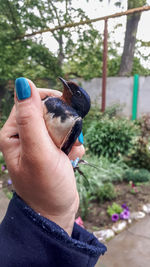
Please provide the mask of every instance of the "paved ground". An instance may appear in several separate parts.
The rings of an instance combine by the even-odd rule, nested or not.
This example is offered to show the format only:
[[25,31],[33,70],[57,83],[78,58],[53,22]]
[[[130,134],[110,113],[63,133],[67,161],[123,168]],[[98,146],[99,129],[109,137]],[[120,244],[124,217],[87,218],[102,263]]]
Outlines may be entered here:
[[[150,214],[148,217],[148,214],[145,218],[138,222],[134,223],[131,227],[124,231],[108,242],[107,243],[108,252],[103,256],[100,259],[96,267],[150,267]],[[9,202],[4,193],[0,189],[0,223],[3,218],[6,212]]]
[[0,222],[1,222],[6,212],[9,202],[8,198],[6,197],[2,190],[0,190]]
[[128,229],[121,233],[111,240],[106,244],[108,249],[107,253],[103,256],[100,259],[96,267],[150,267],[150,214],[148,217],[148,214],[145,218],[138,222],[137,222]]

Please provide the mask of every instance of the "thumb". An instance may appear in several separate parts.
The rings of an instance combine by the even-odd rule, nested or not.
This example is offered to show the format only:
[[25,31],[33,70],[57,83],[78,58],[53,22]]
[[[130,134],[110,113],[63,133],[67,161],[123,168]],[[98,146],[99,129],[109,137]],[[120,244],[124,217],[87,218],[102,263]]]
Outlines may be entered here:
[[16,113],[16,118],[19,136],[21,143],[22,152],[26,155],[35,155],[36,150],[36,154],[40,152],[42,147],[44,150],[48,143],[49,141],[52,146],[55,146],[54,145],[47,132],[43,117],[43,112],[42,105],[39,93],[35,86],[31,81],[24,78],[18,78],[15,83],[16,91],[15,97]]

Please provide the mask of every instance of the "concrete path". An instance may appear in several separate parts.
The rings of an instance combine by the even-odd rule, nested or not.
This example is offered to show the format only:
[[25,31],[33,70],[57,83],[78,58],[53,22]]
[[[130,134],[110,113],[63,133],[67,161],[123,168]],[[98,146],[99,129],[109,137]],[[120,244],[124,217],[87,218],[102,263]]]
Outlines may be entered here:
[[100,259],[96,267],[150,267],[150,215],[148,215],[143,219],[135,223],[129,228],[118,235],[107,243],[106,245],[108,249],[107,253],[103,256]]
[[5,195],[1,189],[0,192],[0,223],[5,215],[9,202],[9,200]]

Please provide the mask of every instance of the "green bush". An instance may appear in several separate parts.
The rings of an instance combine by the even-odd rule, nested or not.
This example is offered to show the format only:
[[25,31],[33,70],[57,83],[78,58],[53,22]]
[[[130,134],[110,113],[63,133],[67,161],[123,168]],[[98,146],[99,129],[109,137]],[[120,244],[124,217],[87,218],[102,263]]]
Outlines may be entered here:
[[[97,199],[99,194],[99,199],[101,198],[100,193],[104,188],[106,189],[104,195],[102,192],[103,196],[103,199],[106,199],[106,195],[107,195],[107,199],[111,199],[113,195],[113,198],[114,196],[112,186],[108,185],[108,183],[110,183],[123,180],[123,175],[126,168],[129,168],[121,161],[116,162],[118,163],[109,163],[111,162],[107,159],[102,157],[100,159],[96,156],[85,155],[84,160],[85,160],[92,164],[96,166],[97,168],[92,167],[88,165],[84,165],[80,164],[79,165],[80,170],[82,171],[85,177],[81,175],[76,171],[75,173],[80,200],[80,207],[81,215],[84,219],[87,216],[89,208],[90,201],[94,199]],[[111,186],[112,191],[108,190]],[[109,194],[110,192],[110,196],[109,198]],[[106,192],[107,189],[107,193]]]
[[13,105],[14,104],[13,93],[9,91],[6,91],[5,95],[1,102],[2,107],[2,111],[0,115],[1,115],[0,124],[0,129],[3,126],[9,115]]
[[109,119],[110,117],[110,119],[114,117],[118,116],[118,114],[122,109],[121,105],[119,104],[115,104],[111,106],[106,108],[106,109],[103,114],[103,116],[108,116]]
[[138,136],[132,140],[132,145],[127,155],[124,159],[124,160],[130,167],[137,168],[142,168],[146,169],[150,171],[150,116],[148,115],[145,116],[137,122],[140,128],[140,132],[139,136]]
[[5,164],[4,158],[2,152],[0,152],[0,164]]
[[136,184],[137,183],[147,182],[150,181],[150,172],[148,170],[144,169],[135,169],[129,168],[131,169],[126,170],[124,174],[124,180],[128,182],[131,181]]
[[83,132],[85,135],[87,131],[90,127],[93,121],[98,121],[107,116],[107,117],[111,119],[113,117],[117,116],[117,115],[122,109],[122,108],[119,104],[115,104],[111,106],[106,108],[105,112],[101,112],[99,106],[91,107],[91,108],[88,114],[85,118],[83,122]]
[[97,189],[97,197],[100,202],[105,202],[103,201],[115,199],[117,195],[114,187],[112,183],[107,183],[101,186],[101,187]]
[[102,117],[100,120],[94,121],[92,122],[91,126],[87,131],[85,135],[85,138],[86,144],[90,152],[98,156],[103,156],[108,158],[112,161],[118,160],[121,154],[122,155],[126,155],[132,145],[132,138],[137,134],[138,126],[135,126],[134,123],[126,119],[109,118],[108,116],[104,116],[106,117]]

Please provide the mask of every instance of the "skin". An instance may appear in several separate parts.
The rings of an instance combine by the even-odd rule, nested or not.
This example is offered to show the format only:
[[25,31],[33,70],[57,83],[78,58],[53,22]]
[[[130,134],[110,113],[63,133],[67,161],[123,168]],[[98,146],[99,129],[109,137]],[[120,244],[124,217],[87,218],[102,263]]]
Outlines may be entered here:
[[[31,90],[31,97],[22,101],[18,101],[15,93],[15,104],[8,119],[0,132],[0,149],[3,153],[11,179],[12,179],[15,190],[17,193],[30,207],[43,216],[53,221],[65,230],[71,236],[76,213],[79,205],[79,200],[74,173],[70,160],[71,159],[81,158],[84,153],[84,147],[77,141],[73,147],[68,158],[62,151],[56,147],[48,133],[43,118],[43,111],[41,101],[45,96],[62,96],[59,91],[44,89],[37,89],[35,85],[29,80],[28,80]],[[19,134],[19,138],[12,137],[17,133]]]

